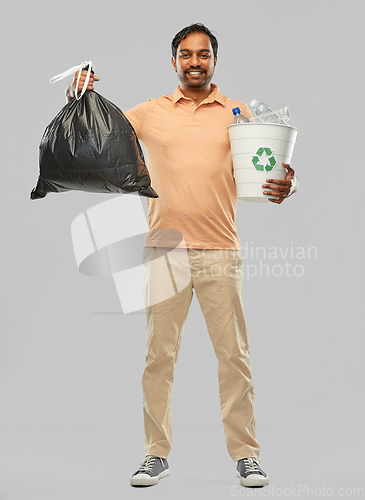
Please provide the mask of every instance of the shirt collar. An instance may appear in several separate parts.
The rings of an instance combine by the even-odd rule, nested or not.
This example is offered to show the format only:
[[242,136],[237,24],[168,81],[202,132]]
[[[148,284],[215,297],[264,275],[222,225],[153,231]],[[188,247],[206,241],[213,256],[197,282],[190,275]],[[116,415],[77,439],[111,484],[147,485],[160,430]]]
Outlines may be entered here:
[[[226,99],[220,91],[218,86],[214,84],[211,84],[212,91],[210,94],[201,104],[206,103],[213,103],[215,100],[224,106],[226,101]],[[178,102],[181,99],[191,99],[184,96],[184,95],[181,91],[180,87],[178,85],[177,87],[173,93],[165,96],[170,99],[174,103]]]

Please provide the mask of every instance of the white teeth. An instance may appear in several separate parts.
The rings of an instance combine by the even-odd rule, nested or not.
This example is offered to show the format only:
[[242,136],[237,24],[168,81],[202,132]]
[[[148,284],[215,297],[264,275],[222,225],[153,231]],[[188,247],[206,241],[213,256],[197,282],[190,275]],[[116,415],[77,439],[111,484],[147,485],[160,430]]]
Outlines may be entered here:
[[193,75],[201,74],[201,72],[188,72]]

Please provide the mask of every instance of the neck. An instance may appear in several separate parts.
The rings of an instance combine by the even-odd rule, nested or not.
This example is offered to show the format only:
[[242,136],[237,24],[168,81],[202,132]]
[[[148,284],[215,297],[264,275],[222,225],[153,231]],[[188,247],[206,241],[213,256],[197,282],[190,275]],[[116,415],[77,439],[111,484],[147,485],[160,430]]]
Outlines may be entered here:
[[188,87],[182,84],[180,84],[180,89],[184,96],[190,98],[198,105],[205,99],[209,96],[213,89],[210,83],[202,88],[198,88]]

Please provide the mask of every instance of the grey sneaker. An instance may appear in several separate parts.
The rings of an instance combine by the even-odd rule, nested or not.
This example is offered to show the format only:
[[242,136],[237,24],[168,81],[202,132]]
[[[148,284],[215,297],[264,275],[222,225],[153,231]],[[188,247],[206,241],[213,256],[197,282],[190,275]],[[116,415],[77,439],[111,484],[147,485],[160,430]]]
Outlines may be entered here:
[[167,459],[151,455],[147,455],[139,468],[132,476],[129,483],[133,486],[148,486],[157,484],[160,478],[164,477],[169,475],[169,468],[168,464]]
[[260,461],[254,458],[244,458],[239,460],[237,464],[237,476],[240,477],[240,481],[242,486],[251,487],[261,487],[269,484],[269,479],[266,473],[260,468],[258,464]]

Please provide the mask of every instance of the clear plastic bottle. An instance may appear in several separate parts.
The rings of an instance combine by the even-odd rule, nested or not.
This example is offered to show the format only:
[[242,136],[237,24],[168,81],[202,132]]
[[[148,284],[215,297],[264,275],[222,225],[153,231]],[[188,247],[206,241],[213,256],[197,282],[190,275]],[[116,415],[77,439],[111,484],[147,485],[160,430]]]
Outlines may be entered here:
[[237,108],[233,108],[232,111],[234,115],[233,124],[244,123],[250,123],[250,120],[245,116],[241,114],[241,111],[239,107],[235,107]]
[[254,99],[250,103],[254,111],[255,116],[260,120],[257,120],[266,123],[273,123],[287,125],[287,123],[271,108],[266,104],[268,103],[260,102]]
[[[291,117],[291,115],[288,107],[283,105],[283,106],[276,107],[272,108],[273,111],[277,114],[278,114],[281,119],[287,124]],[[265,121],[265,114],[258,116],[254,115],[254,121],[260,123],[264,123]]]
[[290,112],[288,108],[289,107],[282,105],[284,106],[275,107],[274,106],[273,111],[279,115],[285,122],[288,122],[290,120],[291,116]]

